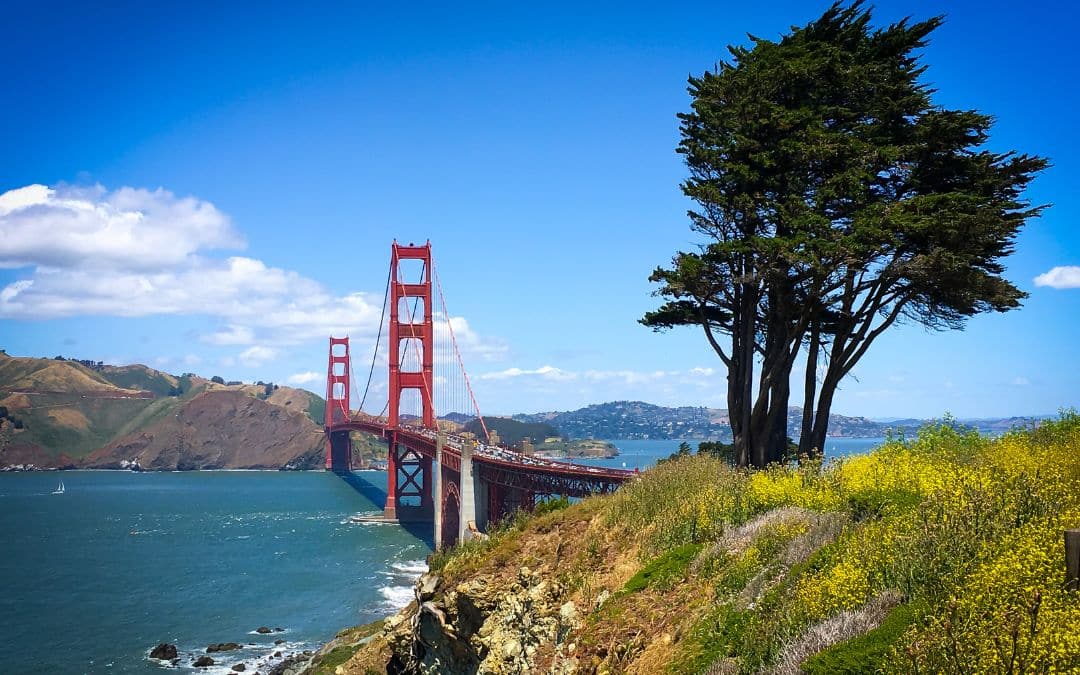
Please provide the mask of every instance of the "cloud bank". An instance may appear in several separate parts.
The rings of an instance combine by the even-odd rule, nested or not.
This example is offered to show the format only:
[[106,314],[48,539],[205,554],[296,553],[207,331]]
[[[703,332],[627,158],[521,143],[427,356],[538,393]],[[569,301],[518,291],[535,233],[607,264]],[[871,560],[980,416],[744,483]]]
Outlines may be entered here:
[[[279,356],[281,347],[331,335],[350,335],[359,342],[374,340],[382,313],[382,292],[334,295],[317,282],[294,271],[271,266],[255,258],[220,253],[241,249],[245,242],[228,217],[209,202],[192,197],[179,197],[164,189],[119,188],[30,185],[0,194],[0,267],[26,272],[0,290],[0,319],[45,320],[87,315],[125,317],[164,315],[203,315],[222,319],[222,328],[198,338],[209,345],[246,347],[236,358],[245,365],[259,366]],[[505,344],[478,336],[461,316],[450,318],[461,349],[475,358],[490,360],[506,354]]]

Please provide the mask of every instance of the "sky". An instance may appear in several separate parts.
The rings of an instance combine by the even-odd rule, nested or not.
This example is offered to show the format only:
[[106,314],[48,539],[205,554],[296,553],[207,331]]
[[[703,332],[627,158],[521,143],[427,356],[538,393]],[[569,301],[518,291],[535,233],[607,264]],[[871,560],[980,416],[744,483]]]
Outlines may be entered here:
[[[647,278],[652,269],[699,242],[688,228],[676,114],[689,108],[686,77],[710,69],[749,34],[772,38],[821,14],[826,2],[765,3],[307,3],[292,6],[237,3],[9,3],[0,50],[0,348],[17,356],[71,357],[243,380],[288,383],[324,394],[328,335],[350,335],[356,373],[365,379],[380,316],[391,242],[431,242],[448,312],[481,409],[487,414],[570,409],[614,399],[725,408],[725,374],[698,330],[654,333],[636,321],[659,302]],[[938,104],[990,112],[996,121],[988,147],[1045,155],[1053,165],[1031,185],[1030,200],[1053,205],[1023,230],[1005,276],[1031,295],[1019,311],[975,317],[963,331],[941,333],[906,324],[884,334],[838,391],[833,412],[874,417],[987,417],[1054,413],[1080,404],[1080,250],[1076,79],[1080,58],[1072,42],[1080,7],[1071,3],[933,2],[876,2],[875,24],[945,14],[923,55]]]

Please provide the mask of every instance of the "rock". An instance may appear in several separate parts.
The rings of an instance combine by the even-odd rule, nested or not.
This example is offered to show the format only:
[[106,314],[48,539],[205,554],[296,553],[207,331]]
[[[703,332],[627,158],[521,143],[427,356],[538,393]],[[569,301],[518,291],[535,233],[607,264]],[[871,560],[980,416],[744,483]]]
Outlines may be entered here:
[[168,643],[161,643],[150,651],[150,658],[162,660],[169,660],[177,658],[177,649],[175,645]]
[[260,634],[269,634],[273,632],[274,631],[270,628],[266,626],[260,626],[260,627],[256,629],[256,632]]
[[283,632],[286,630],[280,627],[275,627],[274,630],[274,632]]
[[284,644],[285,642],[286,641],[282,639],[278,639],[274,641],[274,644],[277,645]]
[[232,670],[238,672],[242,672],[246,670],[246,666],[245,664],[241,662],[236,664],[231,667]]
[[210,644],[206,649],[207,654],[216,652],[237,650],[242,648],[240,644],[233,642],[227,643]]
[[208,656],[201,656],[193,662],[193,666],[198,667],[206,667],[214,665],[215,663],[214,659]]
[[282,656],[282,652],[278,651],[275,651],[273,655],[274,658],[279,658]]
[[437,575],[429,574],[425,574],[419,578],[416,588],[416,594],[419,601],[424,602],[433,598],[440,579]]
[[170,661],[170,663],[174,666],[178,666],[181,660],[180,658],[175,658]]

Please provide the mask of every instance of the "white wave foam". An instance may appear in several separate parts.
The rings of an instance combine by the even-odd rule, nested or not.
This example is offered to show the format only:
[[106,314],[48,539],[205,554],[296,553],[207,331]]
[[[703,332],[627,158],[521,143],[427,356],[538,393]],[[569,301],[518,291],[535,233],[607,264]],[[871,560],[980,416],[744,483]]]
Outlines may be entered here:
[[383,604],[392,609],[397,610],[406,606],[413,598],[413,590],[411,586],[382,586],[377,590],[384,599]]
[[396,562],[389,565],[392,569],[402,574],[408,574],[418,576],[428,571],[428,564],[423,560],[410,560],[408,561]]

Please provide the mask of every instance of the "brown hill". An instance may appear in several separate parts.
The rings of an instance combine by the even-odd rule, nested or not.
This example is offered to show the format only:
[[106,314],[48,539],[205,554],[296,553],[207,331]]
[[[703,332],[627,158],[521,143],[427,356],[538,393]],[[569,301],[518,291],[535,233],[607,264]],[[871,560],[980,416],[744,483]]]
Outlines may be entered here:
[[142,365],[112,366],[68,360],[12,357],[0,351],[0,406],[7,408],[7,417],[0,419],[0,468],[31,464],[39,468],[86,466],[96,468],[119,467],[121,462],[136,460],[145,468],[314,468],[321,463],[323,399],[305,390],[261,385],[219,385],[194,375],[175,376]]
[[143,469],[162,470],[223,469],[273,469],[289,466],[296,468],[317,468],[325,458],[323,431],[302,411],[290,411],[235,389],[200,392],[178,411],[136,432],[127,435],[92,453],[80,463],[87,468],[121,468],[121,462],[135,460]]

